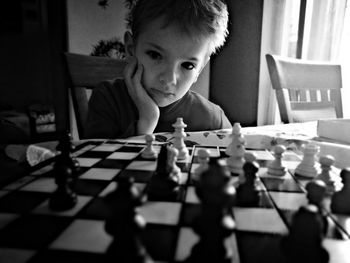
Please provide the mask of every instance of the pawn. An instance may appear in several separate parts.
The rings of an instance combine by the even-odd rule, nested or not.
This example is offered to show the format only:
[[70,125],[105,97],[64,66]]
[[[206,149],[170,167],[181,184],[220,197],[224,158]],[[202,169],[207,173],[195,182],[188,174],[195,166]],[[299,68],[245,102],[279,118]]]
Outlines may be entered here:
[[55,178],[55,182],[57,186],[56,190],[51,196],[49,202],[49,206],[51,210],[58,211],[63,211],[68,210],[72,208],[76,205],[77,201],[77,196],[75,192],[71,189],[71,185],[72,175],[73,174],[72,169],[62,158],[62,156],[58,156],[58,159],[54,165],[53,171]]
[[200,148],[198,151],[198,158],[199,166],[195,169],[193,174],[192,175],[192,179],[194,182],[198,182],[200,180],[200,176],[204,171],[208,170],[209,166],[209,159],[210,154],[208,149]]
[[153,146],[153,143],[155,139],[155,136],[150,134],[149,134],[145,136],[146,146],[146,147],[142,153],[141,154],[142,157],[146,159],[155,159],[157,156],[157,154]]
[[161,148],[160,152],[158,156],[157,165],[156,169],[149,182],[147,186],[147,193],[149,200],[157,201],[162,200],[176,200],[177,197],[180,190],[180,178],[175,176],[171,173],[171,169],[169,168],[168,153],[168,146],[164,144]]
[[346,168],[341,171],[340,175],[343,185],[342,189],[339,191],[334,193],[331,200],[331,209],[333,213],[340,214],[350,215],[350,201],[349,203],[350,197],[350,168]]
[[312,180],[306,185],[307,197],[309,204],[313,204],[313,205],[317,206],[319,212],[321,217],[322,217],[324,229],[323,228],[323,233],[326,234],[328,227],[328,223],[325,209],[324,208],[324,202],[326,195],[326,184],[321,180]]
[[335,159],[330,155],[326,155],[319,158],[319,161],[321,165],[321,172],[318,174],[317,179],[322,180],[326,185],[327,195],[331,195],[335,192],[338,187],[340,179],[336,172],[335,173],[333,165],[335,161]]
[[141,233],[145,227],[146,223],[144,219],[137,211],[137,207],[141,205],[144,201],[144,196],[140,194],[137,188],[133,184],[133,178],[123,176],[119,178],[116,190],[107,195],[103,201],[107,207],[110,213],[105,222],[105,231],[113,237],[112,242],[108,248],[106,254],[107,262],[118,262],[125,263],[129,262],[142,263],[149,263],[153,262],[146,251],[144,246],[141,241]]
[[297,167],[295,171],[295,174],[301,176],[307,177],[309,178],[313,178],[317,176],[319,172],[319,165],[316,161],[316,155],[318,154],[319,150],[320,147],[314,144],[310,143],[304,147],[303,151],[304,155],[302,160]]
[[282,158],[284,153],[286,149],[286,147],[282,145],[276,145],[274,148],[274,155],[275,159],[271,162],[268,165],[268,174],[276,176],[281,176],[285,175],[286,171],[287,170],[285,166],[282,165]]
[[181,169],[177,166],[176,161],[177,163],[178,150],[174,147],[168,147],[168,161],[167,165],[170,173],[170,175],[168,176],[178,178],[177,180],[181,181]]
[[237,206],[246,207],[255,207],[259,205],[261,197],[261,190],[258,184],[257,177],[258,179],[257,173],[259,170],[259,164],[253,159],[249,157],[247,162],[243,165],[244,177],[244,182],[239,184],[237,188]]
[[304,263],[327,263],[329,260],[329,253],[323,248],[322,243],[324,237],[323,228],[324,230],[323,220],[319,212],[318,207],[312,204],[310,204],[301,207],[294,215],[290,230],[289,235],[282,240],[281,247],[286,259],[287,263],[297,262]]

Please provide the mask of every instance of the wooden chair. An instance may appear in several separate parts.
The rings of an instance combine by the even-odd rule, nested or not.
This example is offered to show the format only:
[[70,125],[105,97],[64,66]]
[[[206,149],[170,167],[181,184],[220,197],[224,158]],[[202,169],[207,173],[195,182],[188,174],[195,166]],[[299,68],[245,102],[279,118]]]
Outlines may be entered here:
[[65,58],[69,75],[71,80],[71,92],[72,100],[77,126],[78,133],[80,139],[84,139],[84,127],[87,117],[88,109],[89,92],[86,90],[91,90],[97,86],[97,84],[104,80],[119,78],[123,78],[123,72],[126,62],[123,60],[115,59],[107,57],[100,57],[77,54],[69,53],[64,53]]
[[275,90],[281,118],[283,123],[302,122],[330,118],[343,118],[341,94],[342,82],[341,69],[341,65],[323,62],[321,63],[278,56],[276,55],[266,54],[266,58],[270,77],[273,89]]

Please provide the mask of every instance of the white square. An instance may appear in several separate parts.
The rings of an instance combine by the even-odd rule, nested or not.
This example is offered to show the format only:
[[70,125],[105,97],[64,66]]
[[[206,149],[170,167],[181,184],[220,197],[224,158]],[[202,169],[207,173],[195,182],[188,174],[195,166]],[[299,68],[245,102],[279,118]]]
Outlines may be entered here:
[[21,190],[26,191],[44,192],[49,193],[53,192],[56,190],[57,186],[54,178],[50,178],[42,177],[43,178],[38,178],[21,188]]
[[290,210],[297,211],[300,207],[300,206],[308,204],[308,200],[305,193],[301,193],[283,192],[269,192],[270,195],[276,205],[279,209]]
[[209,156],[212,157],[220,157],[220,151],[218,147],[214,148],[204,147],[195,147],[195,149],[194,156],[198,156],[198,151],[201,149],[208,150],[209,152]]
[[199,238],[195,232],[190,228],[186,227],[184,227],[180,229],[179,236],[176,248],[175,260],[178,261],[183,261],[189,257],[191,253],[191,251],[194,245],[198,242]]
[[237,228],[239,230],[257,232],[265,233],[284,234],[288,233],[288,230],[285,224],[275,209],[261,208],[250,208],[234,207],[233,210]]
[[100,151],[113,152],[119,149],[124,145],[122,144],[103,144],[101,145],[100,145],[92,149],[92,151]]
[[68,210],[62,211],[55,211],[50,209],[49,204],[49,199],[48,199],[38,206],[32,211],[35,214],[56,215],[63,216],[73,216],[77,214],[92,198],[93,197],[85,196],[78,196],[77,199],[77,204],[72,208]]
[[0,213],[0,229],[4,227],[9,223],[16,219],[19,215],[18,214],[6,213]]
[[81,167],[90,167],[92,166],[101,160],[101,158],[85,158],[79,157],[75,159],[79,160],[78,161]]
[[201,202],[200,201],[197,196],[195,192],[195,187],[191,186],[190,185],[187,189],[186,198],[186,203],[193,203],[197,204]]
[[0,262],[3,263],[23,263],[27,262],[34,256],[36,252],[35,250],[8,248],[0,248]]
[[112,240],[112,237],[108,235],[104,229],[105,223],[104,221],[78,219],[73,222],[50,246],[50,248],[57,249],[76,251],[81,251],[97,253],[104,253],[107,249]]
[[4,187],[4,190],[14,190],[20,187],[21,187],[26,184],[35,179],[35,177],[31,176],[27,176],[23,177],[16,181]]
[[[117,182],[114,181],[110,183],[99,195],[100,197],[104,197],[108,194],[115,190],[117,186]],[[146,184],[144,183],[134,183],[134,186],[138,189],[140,193],[143,192],[146,186]]]
[[132,170],[149,171],[154,171],[156,170],[156,166],[157,164],[155,160],[153,161],[135,161],[128,165],[126,169],[128,170]]
[[120,169],[101,168],[92,168],[90,169],[79,177],[79,178],[84,179],[106,180],[112,180],[120,171]]
[[153,202],[149,201],[151,202],[147,202],[142,206],[138,208],[138,209],[141,215],[145,218],[146,222],[151,223],[163,224],[168,225],[177,225],[179,221],[179,220],[181,205],[180,203],[164,202]]
[[263,151],[259,150],[261,151],[255,150],[246,150],[246,152],[248,152],[253,153],[256,157],[257,160],[273,160],[275,159],[273,155],[268,151],[267,150]]
[[106,158],[109,159],[115,159],[120,160],[118,159],[125,160],[131,160],[135,158],[139,153],[131,152],[115,152],[113,153]]

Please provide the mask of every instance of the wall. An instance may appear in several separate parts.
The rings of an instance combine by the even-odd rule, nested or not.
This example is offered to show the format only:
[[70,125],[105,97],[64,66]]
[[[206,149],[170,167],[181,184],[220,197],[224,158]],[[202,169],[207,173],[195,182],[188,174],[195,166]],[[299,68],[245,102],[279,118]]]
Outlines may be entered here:
[[210,90],[210,99],[223,107],[231,123],[240,122],[242,126],[255,126],[257,123],[257,113],[258,91],[259,75],[260,53],[261,31],[263,4],[263,0],[227,0],[230,14],[230,35],[224,48],[218,56],[212,59],[211,67]]

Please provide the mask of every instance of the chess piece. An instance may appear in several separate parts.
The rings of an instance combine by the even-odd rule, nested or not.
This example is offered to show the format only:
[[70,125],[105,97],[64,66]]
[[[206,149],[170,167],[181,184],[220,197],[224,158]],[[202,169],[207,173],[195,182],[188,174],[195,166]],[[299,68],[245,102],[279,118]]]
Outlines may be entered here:
[[168,161],[167,165],[170,173],[169,177],[177,177],[180,182],[181,180],[181,175],[182,177],[181,170],[177,165],[176,162],[177,162],[178,150],[174,147],[168,147]]
[[286,149],[286,147],[282,145],[276,145],[274,148],[274,155],[275,159],[273,161],[268,164],[268,174],[276,176],[284,176],[287,170],[286,167],[282,165],[282,158],[284,153]]
[[153,143],[155,139],[155,136],[150,134],[146,135],[145,134],[146,147],[142,153],[141,154],[142,157],[146,159],[155,159],[157,156],[157,154],[153,146]]
[[332,195],[336,190],[339,190],[340,181],[340,177],[338,175],[335,171],[333,165],[335,161],[334,157],[330,155],[320,156],[319,160],[321,167],[321,171],[316,178],[323,181],[326,185],[326,191],[328,195]]
[[323,220],[316,205],[309,204],[301,207],[294,215],[289,235],[282,240],[281,248],[286,258],[287,263],[297,262],[306,263],[327,263],[329,260],[329,253],[323,248],[322,243],[324,237],[323,230],[324,229]]
[[71,134],[67,131],[65,132],[64,132],[56,148],[61,154],[61,159],[72,169],[72,173],[74,177],[76,177],[80,169],[80,164],[72,154],[75,148],[74,144],[73,146],[72,138]]
[[194,171],[192,175],[192,179],[195,183],[199,181],[200,179],[200,175],[209,168],[209,164],[208,164],[210,159],[209,157],[210,155],[209,150],[203,148],[199,148],[198,153],[198,159],[199,165]]
[[77,194],[73,191],[72,186],[80,167],[78,161],[73,157],[72,157],[71,153],[74,148],[72,142],[72,138],[69,133],[65,133],[58,144],[57,149],[61,153],[56,157],[56,161],[54,165],[53,171],[57,187],[55,191],[50,198],[49,205],[50,209],[58,211],[62,211],[70,209],[74,207],[77,202]]
[[245,146],[245,140],[241,132],[241,127],[239,123],[234,123],[233,127],[232,128],[232,133],[230,136],[232,139],[232,141],[226,149],[225,153],[230,157],[227,160],[227,164],[228,168],[232,174],[237,175],[239,175],[243,173],[243,172],[242,168],[245,161],[244,162]]
[[181,160],[185,160],[187,159],[189,155],[188,150],[184,142],[184,138],[187,136],[183,129],[187,127],[187,125],[183,122],[183,118],[177,118],[177,122],[172,125],[173,126],[175,130],[173,134],[174,139],[173,142],[174,147],[179,151],[178,155],[178,159]]
[[195,263],[204,262],[230,262],[233,255],[232,248],[225,243],[225,240],[230,237],[235,227],[235,223],[231,211],[233,205],[235,200],[235,191],[230,174],[226,167],[216,159],[210,161],[208,170],[204,171],[196,187],[196,193],[201,202],[201,214],[194,220],[193,229],[199,237],[198,243],[193,246],[190,257],[187,260],[187,262]]
[[313,178],[317,176],[319,172],[319,165],[316,161],[316,155],[318,154],[319,150],[319,146],[318,146],[314,144],[310,143],[305,146],[304,145],[303,154],[304,154],[302,160],[297,167],[295,171],[295,175],[302,176],[310,178]]
[[258,178],[257,173],[259,169],[259,164],[257,163],[254,154],[253,156],[247,155],[247,160],[243,166],[244,181],[238,185],[237,190],[237,198],[236,205],[244,207],[256,207],[259,205],[261,197],[261,190],[258,184]]
[[169,167],[168,154],[168,146],[164,144],[161,148],[160,152],[158,156],[157,165],[156,169],[148,184],[147,189],[147,194],[149,199],[154,201],[159,200],[175,200],[178,196],[180,188],[180,178],[171,173],[171,167]]
[[343,185],[342,189],[339,191],[334,193],[331,200],[331,206],[330,206],[333,213],[340,214],[350,215],[350,204],[349,200],[350,196],[350,168],[346,168],[341,171],[340,175]]
[[318,180],[316,179],[311,181],[306,185],[307,197],[309,203],[314,205],[318,207],[318,210],[323,220],[323,227],[324,225],[323,233],[326,234],[328,228],[328,224],[326,212],[324,208],[324,202],[326,195],[326,185],[322,180]]
[[116,190],[112,192],[105,197],[104,202],[109,209],[110,213],[105,223],[105,231],[112,236],[113,240],[106,253],[107,262],[117,262],[126,263],[130,262],[141,263],[149,263],[153,262],[147,252],[142,242],[140,235],[146,224],[144,218],[139,214],[137,212],[136,208],[143,203],[144,199],[137,189],[133,184],[133,178],[123,176],[119,178]]

